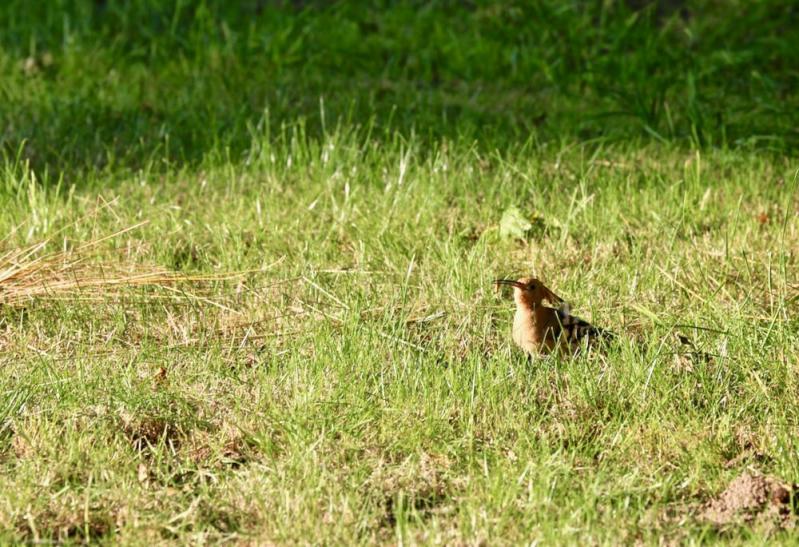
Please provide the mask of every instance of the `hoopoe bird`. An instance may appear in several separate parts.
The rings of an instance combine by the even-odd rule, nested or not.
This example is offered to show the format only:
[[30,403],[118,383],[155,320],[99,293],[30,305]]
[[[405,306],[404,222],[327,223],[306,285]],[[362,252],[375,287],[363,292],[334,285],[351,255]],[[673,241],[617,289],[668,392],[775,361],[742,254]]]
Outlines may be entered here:
[[[571,314],[569,305],[534,277],[525,277],[517,280],[499,279],[493,282],[499,286],[506,285],[512,287],[516,308],[513,324],[512,334],[514,342],[530,356],[561,351],[572,353],[581,348],[584,343],[590,344],[600,339],[612,339],[614,335],[608,331],[596,327],[584,320]],[[548,301],[551,306],[560,306],[556,308],[544,305],[543,301]]]

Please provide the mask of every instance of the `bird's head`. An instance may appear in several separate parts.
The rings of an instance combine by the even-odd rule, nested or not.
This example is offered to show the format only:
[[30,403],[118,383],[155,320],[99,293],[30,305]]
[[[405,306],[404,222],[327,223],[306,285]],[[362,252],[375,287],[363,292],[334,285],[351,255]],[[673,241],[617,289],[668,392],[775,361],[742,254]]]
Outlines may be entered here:
[[516,280],[502,279],[495,280],[494,283],[500,286],[505,285],[513,287],[514,299],[518,307],[533,309],[541,304],[545,300],[549,301],[553,306],[562,303],[563,299],[556,295],[537,279],[532,277],[524,277]]

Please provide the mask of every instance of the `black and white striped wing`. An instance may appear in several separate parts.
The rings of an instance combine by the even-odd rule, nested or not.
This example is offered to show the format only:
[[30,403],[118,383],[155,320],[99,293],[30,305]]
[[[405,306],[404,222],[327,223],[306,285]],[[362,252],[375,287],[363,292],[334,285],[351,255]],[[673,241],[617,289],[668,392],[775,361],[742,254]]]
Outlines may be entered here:
[[579,343],[586,339],[590,343],[598,339],[611,340],[614,336],[612,332],[597,327],[578,317],[570,314],[570,307],[567,303],[563,303],[556,311],[563,335],[570,343],[575,342]]

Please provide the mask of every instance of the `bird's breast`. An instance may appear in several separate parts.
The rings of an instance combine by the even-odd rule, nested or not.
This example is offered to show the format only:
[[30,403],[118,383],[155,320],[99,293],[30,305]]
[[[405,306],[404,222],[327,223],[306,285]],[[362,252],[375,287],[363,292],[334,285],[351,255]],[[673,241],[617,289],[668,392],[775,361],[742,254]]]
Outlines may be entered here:
[[535,318],[532,313],[525,310],[517,310],[514,318],[513,329],[513,339],[516,344],[524,350],[531,353],[537,351],[541,341],[539,335]]

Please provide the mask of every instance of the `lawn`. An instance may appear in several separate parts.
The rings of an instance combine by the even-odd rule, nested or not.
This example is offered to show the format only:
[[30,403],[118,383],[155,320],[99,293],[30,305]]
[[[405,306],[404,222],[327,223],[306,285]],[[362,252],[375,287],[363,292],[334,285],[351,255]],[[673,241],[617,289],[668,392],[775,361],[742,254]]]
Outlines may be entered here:
[[[382,3],[244,2],[233,8],[221,3],[60,1],[43,8],[12,0],[0,12],[0,325],[0,542],[313,544],[629,544],[792,541],[799,424],[798,216],[799,12],[779,2],[667,2],[641,9],[636,3]],[[526,360],[510,340],[513,303],[491,280],[533,273],[571,303],[574,312],[619,335],[606,351]],[[735,510],[732,488],[751,479],[754,502]]]

